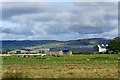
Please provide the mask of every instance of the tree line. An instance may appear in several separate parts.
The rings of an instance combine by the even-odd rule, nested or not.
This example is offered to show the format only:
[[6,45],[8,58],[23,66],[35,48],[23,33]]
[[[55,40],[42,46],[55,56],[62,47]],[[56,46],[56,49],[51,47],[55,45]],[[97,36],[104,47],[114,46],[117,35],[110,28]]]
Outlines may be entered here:
[[117,37],[115,38],[110,42],[108,44],[107,50],[108,49],[115,52],[120,52],[120,37]]

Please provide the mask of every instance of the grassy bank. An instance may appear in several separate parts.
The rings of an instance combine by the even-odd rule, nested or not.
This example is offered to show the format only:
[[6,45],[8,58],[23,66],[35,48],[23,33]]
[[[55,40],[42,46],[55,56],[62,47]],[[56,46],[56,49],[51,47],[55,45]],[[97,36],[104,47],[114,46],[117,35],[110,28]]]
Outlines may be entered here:
[[[2,57],[3,63],[3,77],[7,77],[8,78],[12,76],[17,76],[13,74],[15,74],[16,73],[22,75],[17,77],[28,78],[117,78],[118,76],[118,55],[116,54],[96,54],[94,55],[73,55],[75,56],[65,55],[60,57],[46,56],[42,57],[42,59],[41,60],[41,56],[32,56],[29,58],[23,58],[20,56],[6,56]],[[11,76],[9,76],[10,74]]]

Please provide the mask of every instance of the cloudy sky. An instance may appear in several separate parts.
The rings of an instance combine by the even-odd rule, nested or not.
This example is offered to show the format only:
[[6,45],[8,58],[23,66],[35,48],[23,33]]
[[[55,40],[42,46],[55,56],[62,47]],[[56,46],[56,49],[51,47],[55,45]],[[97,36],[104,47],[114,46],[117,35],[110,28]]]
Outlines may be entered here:
[[118,3],[116,2],[4,2],[2,5],[2,27],[0,27],[2,31],[2,39],[7,40],[71,40],[87,38],[107,38],[112,39],[117,36],[118,36]]

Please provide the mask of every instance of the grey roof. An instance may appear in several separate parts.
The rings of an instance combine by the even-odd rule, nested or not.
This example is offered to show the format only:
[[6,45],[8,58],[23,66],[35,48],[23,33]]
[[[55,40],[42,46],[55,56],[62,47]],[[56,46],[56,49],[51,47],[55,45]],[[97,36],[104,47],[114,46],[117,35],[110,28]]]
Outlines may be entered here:
[[20,49],[22,50],[29,51],[33,51],[30,49]]
[[69,47],[69,49],[73,52],[90,52],[99,51],[99,49],[97,45],[80,45],[82,46],[77,46]]
[[61,51],[61,50],[54,48],[50,48],[49,52],[57,52]]
[[66,50],[71,50],[73,52],[90,52],[99,51],[99,49],[97,45],[83,45],[79,46],[75,46],[69,47],[55,48],[50,48],[50,51],[55,51],[53,52],[57,51]]
[[71,48],[71,51],[74,52],[94,52],[94,48]]
[[53,52],[64,50],[70,50],[70,49],[65,47],[62,47],[58,48],[50,48],[49,52],[50,51],[55,51]]
[[79,46],[74,46],[70,48],[92,48],[96,45],[83,45]]

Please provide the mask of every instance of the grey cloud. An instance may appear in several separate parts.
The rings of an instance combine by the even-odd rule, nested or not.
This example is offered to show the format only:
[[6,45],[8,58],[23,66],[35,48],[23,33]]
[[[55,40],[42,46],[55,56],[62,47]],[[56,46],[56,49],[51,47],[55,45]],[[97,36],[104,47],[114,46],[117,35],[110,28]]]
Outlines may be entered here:
[[26,14],[41,13],[55,13],[60,11],[64,9],[59,8],[62,6],[53,5],[49,3],[45,2],[47,3],[41,3],[43,2],[39,3],[41,2],[38,3],[34,2],[36,3],[31,3],[25,2],[23,3],[3,3],[2,6],[2,18],[6,20],[7,19],[9,19],[13,16],[22,15]]
[[24,35],[29,36],[30,35],[34,35],[34,33],[27,28],[26,29],[24,28],[20,29],[22,28],[3,28],[2,31],[2,33],[12,34],[17,35]]
[[[32,36],[31,38],[35,39],[36,38],[47,38],[53,37],[53,40],[58,34],[62,39],[63,37],[65,39],[66,38],[61,36],[65,35],[70,37],[70,33],[73,38],[73,35],[71,33],[73,33],[75,37],[74,38],[77,38],[80,34],[83,38],[84,34],[87,38],[90,34],[93,38],[94,35],[95,37],[97,36],[93,34],[104,34],[104,32],[110,31],[114,30],[115,25],[111,25],[110,22],[110,20],[116,20],[117,18],[117,4],[113,3],[73,3],[75,5],[69,6],[60,6],[53,4],[45,3],[20,3],[16,4],[12,5],[8,3],[8,5],[6,4],[3,5],[3,13],[6,13],[4,14],[3,15],[3,20],[7,20],[13,22],[20,22],[18,23],[25,25],[23,24],[27,25],[23,27],[9,28],[5,28],[3,31],[3,33],[13,34],[20,35]],[[21,4],[23,5],[21,6],[20,4]],[[110,34],[105,34],[108,35]],[[39,36],[41,37],[38,37]]]

